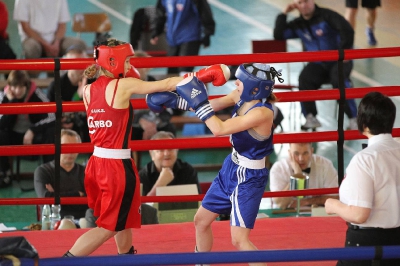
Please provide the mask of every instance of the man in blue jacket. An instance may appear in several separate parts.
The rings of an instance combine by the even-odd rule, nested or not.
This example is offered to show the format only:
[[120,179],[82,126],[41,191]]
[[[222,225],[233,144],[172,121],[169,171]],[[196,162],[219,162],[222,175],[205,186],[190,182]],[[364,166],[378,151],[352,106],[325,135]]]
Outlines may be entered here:
[[[354,30],[346,19],[342,16],[334,11],[325,8],[321,8],[314,3],[314,0],[293,0],[276,19],[274,31],[274,38],[280,40],[300,38],[305,51],[337,50],[338,49],[352,49],[354,40]],[[338,88],[338,75],[337,64],[335,61],[311,62],[307,64],[301,72],[299,78],[299,90],[316,90],[320,88],[322,84],[329,82],[334,88]],[[322,126],[316,117],[317,111],[315,101],[301,102],[302,112],[306,119],[306,123],[300,128],[304,130],[313,129]],[[357,130],[356,115],[357,117],[357,108],[354,99],[346,100],[345,112],[349,119],[349,124],[348,129]],[[350,76],[353,65],[353,61],[344,61],[345,88],[352,87]],[[287,14],[297,9],[301,15],[291,21],[287,22]]]
[[[158,40],[158,36],[166,30],[166,34],[168,45],[167,56],[185,56],[198,55],[202,44],[207,48],[210,44],[210,36],[214,34],[215,30],[215,22],[213,18],[212,12],[207,0],[158,0],[156,6],[156,12],[155,27],[152,32],[152,39],[149,41],[153,44],[156,44]],[[182,67],[180,68],[169,68],[168,73],[192,72],[193,67]]]

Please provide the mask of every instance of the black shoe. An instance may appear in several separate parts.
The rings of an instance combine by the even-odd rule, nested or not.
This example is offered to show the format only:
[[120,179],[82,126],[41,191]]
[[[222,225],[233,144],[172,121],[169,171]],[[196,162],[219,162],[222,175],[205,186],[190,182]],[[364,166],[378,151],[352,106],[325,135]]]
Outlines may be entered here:
[[128,252],[126,253],[121,253],[123,254],[118,253],[118,255],[124,255],[137,254],[137,250],[135,250],[133,246],[132,246]]
[[12,181],[10,177],[8,176],[0,178],[0,188],[2,188],[9,187],[12,183]]

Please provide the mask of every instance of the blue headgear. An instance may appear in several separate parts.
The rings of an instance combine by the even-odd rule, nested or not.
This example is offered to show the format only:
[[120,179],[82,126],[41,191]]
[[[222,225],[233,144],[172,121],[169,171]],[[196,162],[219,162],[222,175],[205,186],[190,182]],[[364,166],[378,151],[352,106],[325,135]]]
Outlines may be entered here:
[[271,68],[268,64],[258,63],[251,64],[244,64],[240,65],[235,74],[236,78],[238,78],[243,84],[243,91],[241,95],[241,100],[246,101],[268,98],[273,90],[274,85],[276,76],[280,82],[283,82],[283,78],[278,77],[282,75],[280,71],[276,71],[272,66]]

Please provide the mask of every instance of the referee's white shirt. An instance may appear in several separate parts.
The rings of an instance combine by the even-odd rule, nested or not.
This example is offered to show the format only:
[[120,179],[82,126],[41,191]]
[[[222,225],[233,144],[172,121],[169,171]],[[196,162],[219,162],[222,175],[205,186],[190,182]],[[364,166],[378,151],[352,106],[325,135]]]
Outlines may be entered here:
[[361,207],[370,208],[371,212],[369,217],[365,223],[359,225],[365,227],[371,227],[392,228],[400,226],[400,143],[393,139],[392,134],[382,134],[371,137],[368,141],[368,147],[356,154],[350,162],[347,168],[345,177],[340,187],[339,194],[341,202],[350,205]]

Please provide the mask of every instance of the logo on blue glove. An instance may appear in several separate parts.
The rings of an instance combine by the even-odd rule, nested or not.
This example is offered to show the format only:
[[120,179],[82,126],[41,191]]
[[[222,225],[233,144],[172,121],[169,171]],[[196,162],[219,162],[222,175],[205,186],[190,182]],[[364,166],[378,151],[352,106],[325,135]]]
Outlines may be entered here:
[[201,94],[201,91],[198,90],[194,88],[192,88],[191,95],[191,99],[192,99]]

